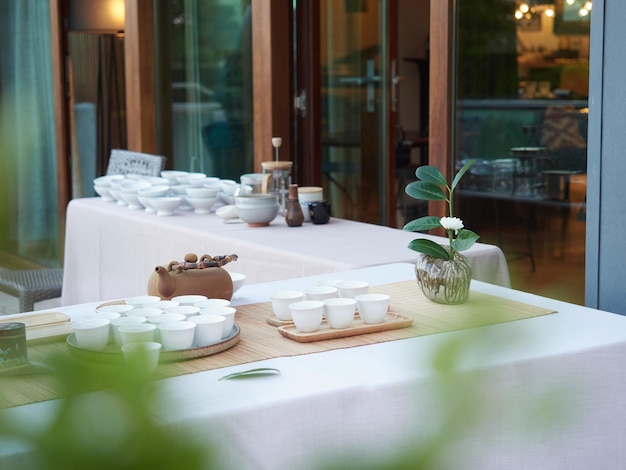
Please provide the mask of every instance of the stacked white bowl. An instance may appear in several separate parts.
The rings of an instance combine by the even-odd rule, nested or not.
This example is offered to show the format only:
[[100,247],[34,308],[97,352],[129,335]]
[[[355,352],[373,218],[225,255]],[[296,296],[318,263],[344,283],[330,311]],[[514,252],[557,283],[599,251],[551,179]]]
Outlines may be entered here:
[[219,198],[221,194],[232,197],[236,187],[226,182],[223,189],[222,179],[215,177],[209,177],[204,173],[175,170],[163,170],[160,177],[138,175],[134,174],[102,176],[94,179],[94,190],[104,201],[115,202],[132,210],[145,209],[145,212],[163,216],[173,215],[177,210],[192,210],[198,214],[206,214],[213,211],[225,203]]

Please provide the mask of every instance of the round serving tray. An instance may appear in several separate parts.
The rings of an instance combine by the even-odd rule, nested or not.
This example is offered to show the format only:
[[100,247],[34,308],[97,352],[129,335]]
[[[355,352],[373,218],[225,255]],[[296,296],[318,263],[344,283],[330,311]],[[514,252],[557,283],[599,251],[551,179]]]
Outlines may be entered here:
[[[206,346],[174,351],[161,351],[159,362],[170,362],[188,360],[213,355],[222,352],[235,346],[240,341],[240,327],[235,323],[230,335],[217,343]],[[80,348],[77,343],[74,332],[67,337],[66,341],[72,354],[90,360],[109,363],[116,362],[123,362],[124,357],[120,347],[116,344],[110,344],[102,351],[97,351]]]

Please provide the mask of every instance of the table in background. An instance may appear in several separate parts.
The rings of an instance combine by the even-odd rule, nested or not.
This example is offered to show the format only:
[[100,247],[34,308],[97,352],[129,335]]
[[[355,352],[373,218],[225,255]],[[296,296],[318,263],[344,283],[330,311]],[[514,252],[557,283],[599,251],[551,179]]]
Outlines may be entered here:
[[[98,198],[73,199],[68,206],[65,240],[64,276],[62,300],[63,305],[84,303],[100,299],[113,299],[145,294],[149,276],[157,265],[166,265],[171,261],[181,261],[186,253],[217,255],[238,254],[239,261],[225,265],[228,271],[245,273],[249,284],[339,271],[396,262],[415,262],[417,253],[407,248],[409,241],[419,236],[447,244],[446,238],[408,232],[382,226],[334,218],[326,225],[305,224],[301,227],[288,227],[280,216],[267,227],[250,228],[245,224],[228,224],[214,214],[198,215],[188,211],[181,211],[170,217],[160,217],[137,210],[132,210]],[[494,245],[477,244],[464,253],[472,266],[474,279],[510,287],[508,267],[502,251]]]
[[[336,462],[356,462],[357,456],[372,465],[395,457],[426,442],[431,432],[435,432],[449,403],[442,399],[433,358],[450,342],[464,345],[455,377],[473,377],[485,402],[472,427],[459,436],[451,436],[443,450],[448,460],[443,468],[525,470],[529,468],[562,468],[586,470],[592,468],[620,468],[626,458],[623,436],[626,425],[626,317],[472,280],[472,290],[558,311],[549,315],[483,327],[312,354],[278,358],[166,379],[156,383],[169,398],[166,405],[154,411],[156,418],[174,432],[186,431],[217,445],[220,468],[256,469],[316,469],[322,459],[334,457]],[[244,286],[232,301],[234,305],[268,301],[271,291],[288,288],[302,289],[319,281],[339,277],[332,274]],[[364,279],[375,285],[413,279],[413,264],[399,263],[342,272],[341,279]],[[9,409],[20,423],[38,424],[56,410],[55,400]],[[19,443],[0,440],[0,468],[18,468],[28,453]],[[223,375],[257,367],[278,368],[282,374],[243,380],[219,380]],[[75,319],[91,313],[97,303],[60,308]],[[571,414],[555,413],[557,405],[564,405]],[[470,400],[470,389],[463,389],[461,398]],[[455,427],[464,425],[465,416],[453,422]]]

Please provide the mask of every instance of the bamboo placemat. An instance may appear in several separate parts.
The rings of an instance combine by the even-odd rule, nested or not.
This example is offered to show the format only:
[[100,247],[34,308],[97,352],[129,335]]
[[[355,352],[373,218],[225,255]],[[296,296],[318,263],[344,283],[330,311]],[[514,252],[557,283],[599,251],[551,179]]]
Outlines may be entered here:
[[[518,320],[555,313],[555,311],[473,291],[465,305],[444,305],[434,303],[425,298],[414,281],[403,282],[371,287],[370,292],[388,293],[391,297],[390,311],[413,319],[414,323],[410,327],[350,337],[307,343],[301,343],[281,336],[274,326],[267,324],[267,317],[273,312],[269,302],[237,306],[236,322],[241,328],[241,340],[235,347],[216,355],[181,362],[161,364],[155,378],[165,378],[283,356],[292,356],[358,346],[487,325]],[[0,408],[57,398],[52,376],[47,375],[31,375],[33,376],[0,377]],[[45,360],[46,356],[56,352],[69,353],[64,342],[35,345],[28,349],[28,357],[32,362]]]

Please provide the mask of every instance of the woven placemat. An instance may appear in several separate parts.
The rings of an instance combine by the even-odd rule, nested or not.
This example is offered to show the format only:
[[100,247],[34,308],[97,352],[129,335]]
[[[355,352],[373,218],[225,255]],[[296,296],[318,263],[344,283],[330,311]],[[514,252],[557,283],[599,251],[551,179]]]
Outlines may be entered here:
[[[390,311],[415,320],[410,327],[350,337],[307,343],[301,343],[281,336],[272,325],[267,323],[268,316],[272,314],[271,303],[267,302],[238,306],[235,320],[241,329],[241,340],[235,347],[216,355],[181,362],[161,364],[156,373],[156,378],[163,378],[192,373],[282,356],[292,356],[358,346],[512,321],[550,314],[555,311],[472,291],[468,301],[461,305],[444,305],[434,303],[425,298],[414,281],[403,282],[371,287],[370,292],[388,293],[391,297]],[[0,408],[57,398],[52,377],[44,375],[0,377]],[[67,345],[63,342],[32,346],[27,350],[30,361],[41,361],[54,352],[67,352]]]

